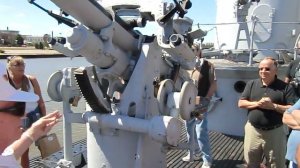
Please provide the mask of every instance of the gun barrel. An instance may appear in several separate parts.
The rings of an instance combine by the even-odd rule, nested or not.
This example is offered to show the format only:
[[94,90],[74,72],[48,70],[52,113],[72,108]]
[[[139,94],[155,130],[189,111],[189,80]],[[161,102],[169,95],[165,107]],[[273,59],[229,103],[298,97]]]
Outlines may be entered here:
[[[99,32],[102,29],[107,27],[111,25],[113,21],[111,17],[112,17],[97,1],[93,0],[74,0],[70,1],[60,0],[51,0],[51,1],[63,10],[69,14],[77,20],[95,32]],[[115,24],[114,31],[114,35],[112,38],[113,43],[125,50],[136,50],[138,47],[138,39],[137,39],[129,32],[125,29],[119,24]]]

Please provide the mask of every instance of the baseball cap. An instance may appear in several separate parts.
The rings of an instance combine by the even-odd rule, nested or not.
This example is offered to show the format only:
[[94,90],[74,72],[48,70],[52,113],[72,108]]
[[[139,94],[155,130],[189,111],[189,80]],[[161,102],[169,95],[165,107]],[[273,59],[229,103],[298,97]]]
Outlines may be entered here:
[[7,80],[6,81],[5,75],[7,75],[5,65],[2,63],[0,63],[0,101],[5,101],[24,102],[34,102],[38,101],[39,97],[33,93],[17,90],[11,86]]

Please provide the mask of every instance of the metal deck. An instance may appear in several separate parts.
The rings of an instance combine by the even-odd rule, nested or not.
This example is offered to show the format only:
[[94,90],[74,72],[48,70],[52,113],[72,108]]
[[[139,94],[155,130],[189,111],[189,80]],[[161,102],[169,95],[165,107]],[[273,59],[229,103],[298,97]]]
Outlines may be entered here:
[[[244,163],[243,160],[243,139],[242,137],[238,137],[230,136],[219,133],[214,132],[210,131],[209,134],[211,146],[211,151],[214,159],[212,167],[215,168],[242,168]],[[177,150],[170,150],[172,151],[168,152],[167,159],[167,167],[170,168],[200,168],[202,165],[202,160],[191,162],[184,162],[180,159],[186,155],[187,151]]]
[[[212,150],[212,154],[214,159],[212,168],[240,168],[244,167],[243,164],[243,137],[238,137],[230,136],[215,132],[210,131],[209,133],[211,146]],[[167,155],[167,168],[200,168],[202,165],[202,160],[191,162],[184,162],[180,159],[186,155],[187,151],[179,150],[170,150]],[[37,168],[42,167],[40,163],[42,158],[38,157],[30,160],[30,168]],[[86,141],[84,139],[73,144],[73,148],[80,148],[85,145]],[[186,141],[183,137],[181,141]]]

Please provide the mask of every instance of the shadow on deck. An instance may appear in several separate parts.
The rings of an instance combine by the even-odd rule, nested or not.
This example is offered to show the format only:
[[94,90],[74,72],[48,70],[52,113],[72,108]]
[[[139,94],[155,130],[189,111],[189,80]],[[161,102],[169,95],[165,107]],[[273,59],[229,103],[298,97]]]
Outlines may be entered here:
[[[243,153],[243,137],[237,137],[226,135],[219,133],[210,131],[209,133],[212,153],[214,159],[212,167],[215,168],[243,168],[243,158],[244,160]],[[184,162],[180,159],[186,155],[187,151],[181,150],[172,150],[167,153],[167,168],[200,168],[202,165],[202,160],[191,162]],[[37,168],[42,166],[36,163],[42,158],[38,157],[30,160],[30,168]],[[73,144],[85,144],[86,142],[85,140],[81,140]],[[184,137],[181,141],[185,141]]]
[[[211,151],[214,159],[212,167],[215,168],[244,168],[243,163],[244,165],[243,158],[244,160],[243,153],[243,138],[241,137],[236,137],[210,131],[209,134],[211,146]],[[170,168],[200,168],[202,165],[202,160],[191,162],[184,162],[180,159],[186,155],[187,151],[177,150],[172,150],[168,152],[167,159],[167,167]]]

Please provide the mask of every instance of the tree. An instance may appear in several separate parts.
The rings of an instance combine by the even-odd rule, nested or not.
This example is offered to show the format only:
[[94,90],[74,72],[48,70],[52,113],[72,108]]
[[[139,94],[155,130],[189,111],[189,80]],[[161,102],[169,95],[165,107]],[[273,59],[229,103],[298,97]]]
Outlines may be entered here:
[[41,42],[37,43],[35,43],[35,49],[44,49],[44,44]]
[[44,49],[44,45],[41,41],[39,44],[39,49]]
[[22,36],[19,34],[16,36],[16,41],[17,45],[21,45],[20,46],[24,44],[24,40]]
[[35,43],[35,49],[39,49],[39,44],[37,43]]

